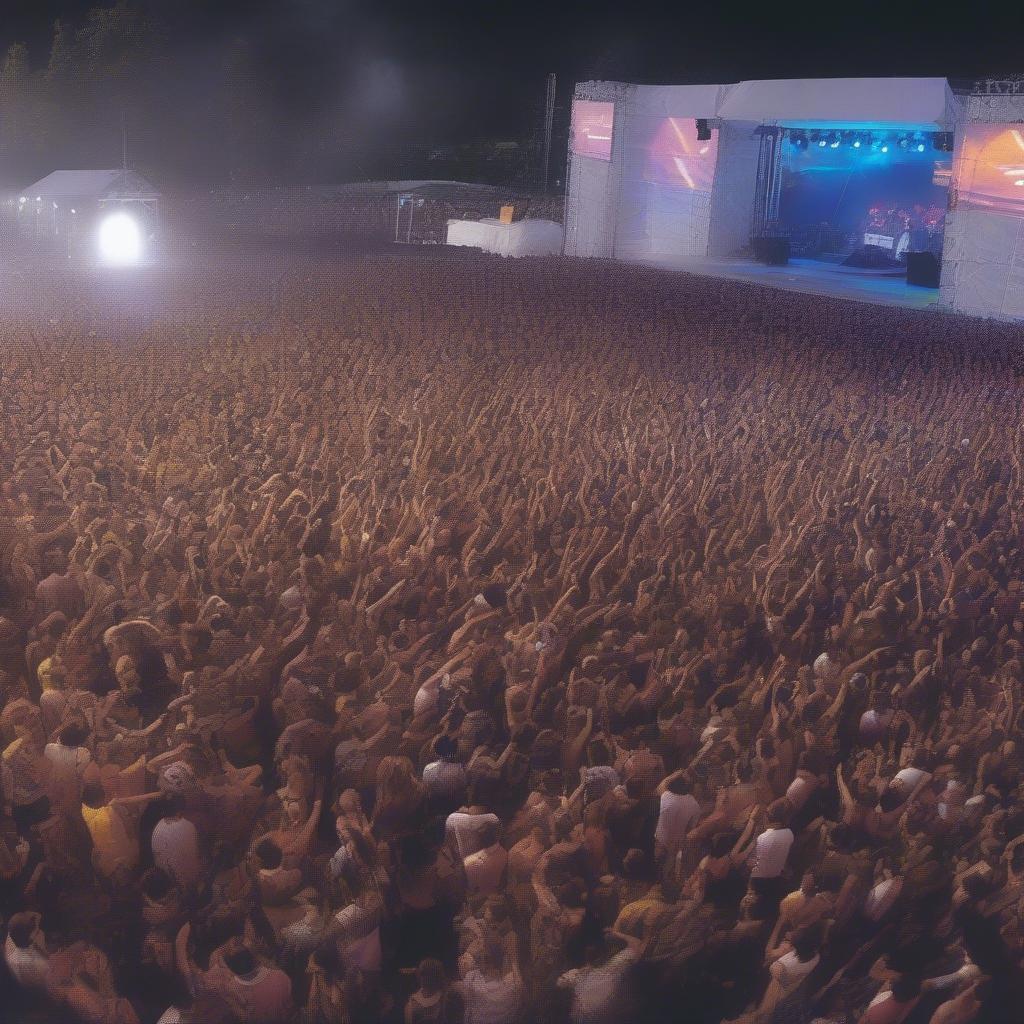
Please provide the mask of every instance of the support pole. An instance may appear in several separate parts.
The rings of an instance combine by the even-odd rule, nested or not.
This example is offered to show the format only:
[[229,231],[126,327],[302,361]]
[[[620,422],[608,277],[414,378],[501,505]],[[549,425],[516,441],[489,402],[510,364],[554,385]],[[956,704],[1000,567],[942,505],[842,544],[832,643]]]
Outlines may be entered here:
[[548,192],[550,159],[554,110],[556,94],[556,75],[552,73],[547,76],[547,89],[545,113],[543,162],[543,187],[545,196]]

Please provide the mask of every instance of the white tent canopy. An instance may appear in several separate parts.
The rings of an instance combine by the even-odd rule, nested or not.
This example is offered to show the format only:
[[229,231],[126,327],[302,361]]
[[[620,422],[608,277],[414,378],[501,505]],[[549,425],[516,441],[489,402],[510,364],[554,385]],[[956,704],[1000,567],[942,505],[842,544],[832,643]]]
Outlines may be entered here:
[[161,195],[149,182],[133,171],[121,169],[107,170],[61,170],[55,171],[26,188],[23,193],[29,199],[40,198],[47,201],[93,200],[98,202],[113,201],[156,202]]
[[756,122],[761,124],[902,127],[952,131],[959,116],[959,106],[945,78],[867,78],[863,79],[816,79],[744,81],[731,88],[718,108],[718,116],[724,120]]

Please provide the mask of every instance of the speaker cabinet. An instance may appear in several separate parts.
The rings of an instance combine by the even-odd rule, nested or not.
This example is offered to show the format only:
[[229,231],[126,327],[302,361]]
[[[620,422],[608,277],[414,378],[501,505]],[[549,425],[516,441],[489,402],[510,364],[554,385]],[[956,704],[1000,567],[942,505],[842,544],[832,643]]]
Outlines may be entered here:
[[940,288],[940,262],[932,252],[907,252],[907,284],[916,286],[931,288]]
[[754,238],[752,245],[755,258],[765,264],[778,266],[785,265],[789,262],[790,254],[790,244],[787,239],[776,237]]

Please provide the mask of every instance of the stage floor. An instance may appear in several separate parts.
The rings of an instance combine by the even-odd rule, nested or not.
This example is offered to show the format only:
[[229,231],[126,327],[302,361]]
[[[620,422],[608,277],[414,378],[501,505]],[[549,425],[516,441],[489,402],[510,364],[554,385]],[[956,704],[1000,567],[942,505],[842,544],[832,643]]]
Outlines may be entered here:
[[775,288],[812,294],[823,294],[876,304],[922,309],[944,309],[939,304],[939,290],[907,285],[904,277],[857,271],[810,259],[794,258],[786,266],[769,266],[750,259],[736,258],[679,258],[663,257],[643,261],[648,265],[671,270],[679,270],[702,275],[745,281]]

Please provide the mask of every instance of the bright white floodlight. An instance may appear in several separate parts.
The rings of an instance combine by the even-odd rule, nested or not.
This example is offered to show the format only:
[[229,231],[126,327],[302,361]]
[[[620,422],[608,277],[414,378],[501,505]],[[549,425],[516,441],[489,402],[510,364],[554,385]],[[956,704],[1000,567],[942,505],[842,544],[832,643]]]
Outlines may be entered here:
[[136,263],[140,259],[142,248],[141,233],[135,220],[125,213],[120,212],[109,215],[102,221],[99,231],[99,250],[101,258],[107,263],[123,265]]

